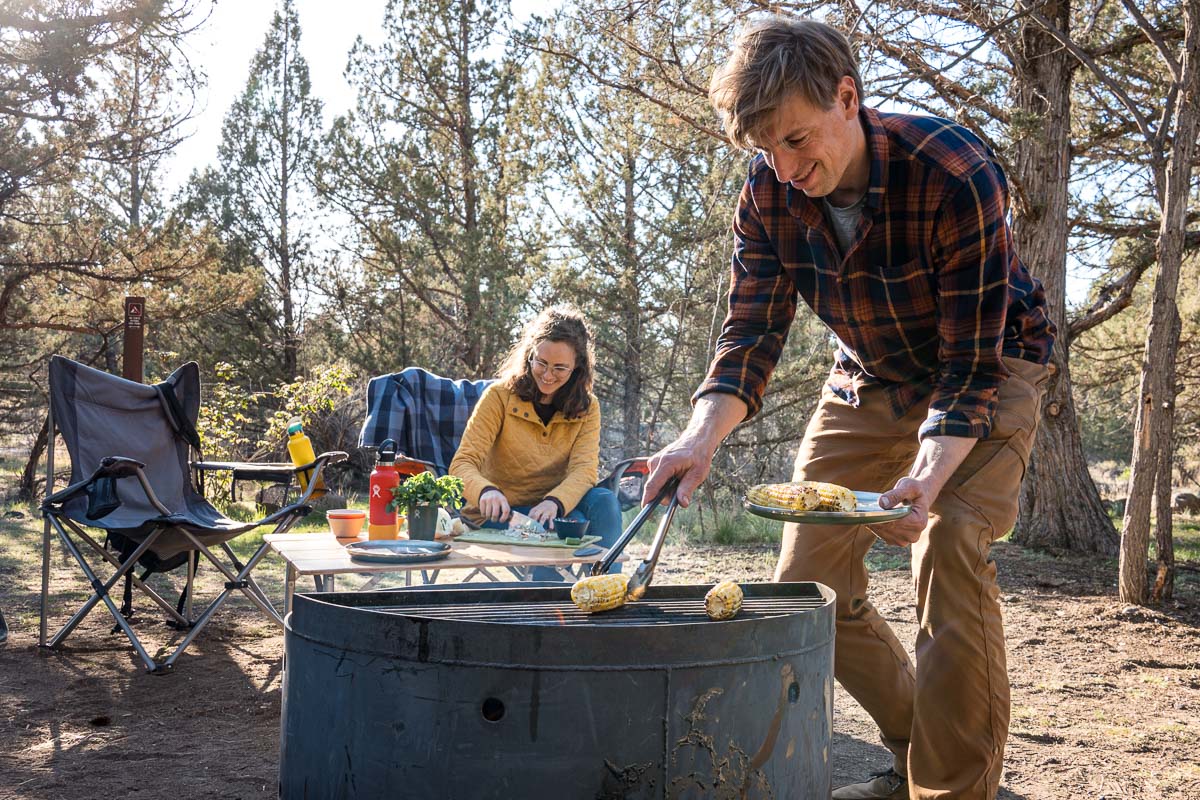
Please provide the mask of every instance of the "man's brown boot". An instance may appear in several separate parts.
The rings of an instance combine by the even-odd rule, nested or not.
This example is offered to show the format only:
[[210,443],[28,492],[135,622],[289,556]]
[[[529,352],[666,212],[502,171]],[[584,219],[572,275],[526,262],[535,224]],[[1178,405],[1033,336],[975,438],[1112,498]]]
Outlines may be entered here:
[[835,789],[832,794],[832,800],[908,800],[909,796],[907,778],[898,774],[894,769],[890,769],[885,772],[872,775],[871,779],[865,782],[846,786]]

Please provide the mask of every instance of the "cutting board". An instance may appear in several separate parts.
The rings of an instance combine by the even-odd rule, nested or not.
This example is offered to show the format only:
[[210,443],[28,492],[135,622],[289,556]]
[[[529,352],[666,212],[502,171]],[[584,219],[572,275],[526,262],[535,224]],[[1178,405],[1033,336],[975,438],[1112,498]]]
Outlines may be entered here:
[[564,540],[556,538],[552,540],[540,541],[523,539],[504,530],[492,529],[481,529],[467,532],[458,536],[455,541],[486,544],[492,544],[577,549],[600,540],[599,535],[590,535],[583,537],[579,543],[569,544]]

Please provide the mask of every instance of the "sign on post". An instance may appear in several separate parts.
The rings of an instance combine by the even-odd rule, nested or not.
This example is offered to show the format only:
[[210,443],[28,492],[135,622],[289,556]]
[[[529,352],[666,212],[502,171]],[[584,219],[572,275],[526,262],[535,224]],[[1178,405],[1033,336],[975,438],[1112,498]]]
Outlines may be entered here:
[[122,376],[127,379],[141,383],[144,377],[143,360],[145,317],[145,297],[126,297],[124,301],[123,356],[123,365]]

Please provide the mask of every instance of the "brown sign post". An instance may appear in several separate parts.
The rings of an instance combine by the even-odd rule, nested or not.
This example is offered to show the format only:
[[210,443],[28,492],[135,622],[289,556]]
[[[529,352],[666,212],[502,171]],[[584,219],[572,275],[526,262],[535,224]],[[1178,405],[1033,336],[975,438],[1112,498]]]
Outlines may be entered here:
[[123,355],[123,365],[122,376],[127,379],[141,383],[144,377],[143,360],[145,317],[145,299],[141,297],[125,297],[124,302]]

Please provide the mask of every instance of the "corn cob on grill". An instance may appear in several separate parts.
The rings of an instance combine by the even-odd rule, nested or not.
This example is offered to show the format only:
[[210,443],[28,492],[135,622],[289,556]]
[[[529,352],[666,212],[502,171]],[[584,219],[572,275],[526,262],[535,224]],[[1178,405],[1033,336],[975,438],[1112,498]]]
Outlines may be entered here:
[[855,495],[848,489],[832,483],[811,481],[802,481],[789,483],[755,485],[747,491],[747,499],[754,504],[798,511],[826,511],[853,512],[857,506]]
[[705,595],[705,609],[708,616],[714,620],[726,620],[731,619],[740,611],[743,600],[743,593],[738,584],[732,581],[722,581],[711,588]]
[[584,612],[598,612],[614,609],[624,604],[626,600],[626,590],[629,576],[617,573],[585,577],[574,584],[571,590],[571,600]]

